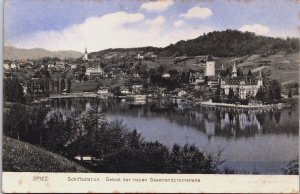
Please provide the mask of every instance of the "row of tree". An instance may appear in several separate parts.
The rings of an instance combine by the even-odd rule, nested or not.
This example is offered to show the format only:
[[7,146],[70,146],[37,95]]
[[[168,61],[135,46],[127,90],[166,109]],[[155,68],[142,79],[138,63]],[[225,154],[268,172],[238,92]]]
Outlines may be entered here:
[[158,142],[146,142],[137,131],[126,128],[121,122],[115,121],[110,123],[105,120],[103,115],[94,107],[80,114],[55,112],[49,115],[46,109],[32,109],[28,112],[28,106],[15,104],[4,118],[4,135],[38,145],[72,159],[76,156],[91,156],[96,159],[91,163],[82,161],[80,163],[96,172],[114,172],[159,173],[219,173],[218,167],[222,162],[220,159],[220,153],[212,154],[205,153],[192,145],[188,145],[182,146],[176,145],[170,150],[164,145]]

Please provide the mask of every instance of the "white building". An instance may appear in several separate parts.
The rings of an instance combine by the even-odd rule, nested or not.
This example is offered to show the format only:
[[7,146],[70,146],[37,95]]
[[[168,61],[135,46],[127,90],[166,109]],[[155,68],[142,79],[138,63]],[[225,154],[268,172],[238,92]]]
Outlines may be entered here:
[[123,95],[127,95],[130,94],[129,88],[127,87],[121,87],[120,89],[120,93]]
[[170,78],[170,74],[168,73],[164,73],[162,76],[162,78]]
[[101,76],[105,73],[104,72],[99,66],[95,68],[94,67],[88,68],[87,67],[85,75],[89,77],[89,78],[95,76]]
[[4,66],[4,69],[10,69],[10,65],[6,63],[2,66]]
[[143,57],[139,52],[137,58],[139,60],[143,60],[144,59],[144,55]]
[[17,69],[17,65],[14,63],[13,62],[10,66],[11,69]]
[[109,92],[108,88],[106,87],[102,87],[98,89],[97,93],[100,94],[105,95],[103,94],[107,95]]
[[205,70],[205,76],[215,76],[215,62],[212,56],[209,54],[206,61]]
[[248,97],[255,97],[259,89],[259,88],[263,86],[263,80],[260,72],[258,79],[255,78],[250,76],[238,76],[233,72],[236,71],[235,63],[233,67],[232,77],[226,81],[225,80],[221,80],[221,86],[220,86],[224,91],[225,95],[229,95],[229,90],[232,89],[235,95],[238,95],[240,99],[245,99]]
[[185,97],[187,94],[187,92],[183,90],[182,89],[179,93],[178,91],[178,97]]

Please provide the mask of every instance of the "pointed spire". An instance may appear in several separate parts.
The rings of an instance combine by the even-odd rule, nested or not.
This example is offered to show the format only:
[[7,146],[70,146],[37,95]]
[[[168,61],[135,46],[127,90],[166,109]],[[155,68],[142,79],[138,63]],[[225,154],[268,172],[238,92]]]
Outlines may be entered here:
[[236,77],[237,76],[237,72],[236,63],[234,61],[232,72],[232,77]]
[[87,48],[85,46],[85,53],[87,53]]
[[214,61],[214,59],[212,55],[210,54],[208,54],[207,59],[207,61]]
[[259,79],[262,80],[263,79],[261,69],[259,72]]

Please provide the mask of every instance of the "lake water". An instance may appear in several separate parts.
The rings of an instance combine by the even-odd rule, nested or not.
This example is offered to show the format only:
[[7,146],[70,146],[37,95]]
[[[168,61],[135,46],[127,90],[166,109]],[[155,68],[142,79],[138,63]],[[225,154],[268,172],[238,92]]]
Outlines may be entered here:
[[[164,144],[170,148],[176,143],[181,145],[188,144],[194,144],[203,150],[210,152],[217,152],[223,149],[222,156],[226,161],[222,166],[237,170],[241,172],[257,172],[267,174],[281,174],[281,168],[286,166],[289,161],[298,157],[299,143],[299,125],[298,121],[299,115],[298,105],[294,108],[290,109],[263,111],[241,111],[213,109],[208,109],[186,103],[175,105],[167,101],[160,100],[149,102],[147,104],[138,106],[129,104],[125,102],[111,101],[100,101],[99,104],[108,121],[112,121],[116,119],[121,120],[130,128],[135,128],[147,141],[158,141]],[[96,99],[81,98],[71,99],[56,99],[51,102],[53,111],[71,111],[82,112],[92,105],[96,105]]]

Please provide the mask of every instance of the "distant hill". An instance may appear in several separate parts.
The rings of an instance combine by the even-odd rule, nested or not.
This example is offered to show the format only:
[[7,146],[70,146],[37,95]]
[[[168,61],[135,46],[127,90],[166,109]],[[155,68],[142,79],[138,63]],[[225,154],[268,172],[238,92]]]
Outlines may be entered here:
[[25,49],[18,48],[11,46],[4,46],[4,59],[9,60],[20,60],[33,59],[31,60],[39,59],[45,57],[56,57],[60,59],[71,58],[78,58],[83,56],[83,54],[77,51],[49,51],[41,48]]
[[159,54],[162,56],[180,56],[185,55],[189,56],[206,55],[210,53],[215,56],[222,57],[227,57],[248,55],[257,54],[272,54],[281,51],[287,51],[288,53],[299,52],[299,38],[289,38],[285,39],[254,35],[256,34],[249,32],[242,32],[235,30],[227,30],[225,31],[216,31],[205,34],[197,38],[185,41],[182,40],[176,43],[163,48],[151,47],[130,48],[126,49],[117,48],[115,49],[108,49],[97,52],[91,53],[91,57],[92,56],[100,57],[106,54],[112,53],[139,52],[154,52]]
[[78,164],[63,157],[57,154],[51,152],[39,147],[14,139],[3,136],[3,171],[24,172],[91,172],[91,171],[83,167]]

